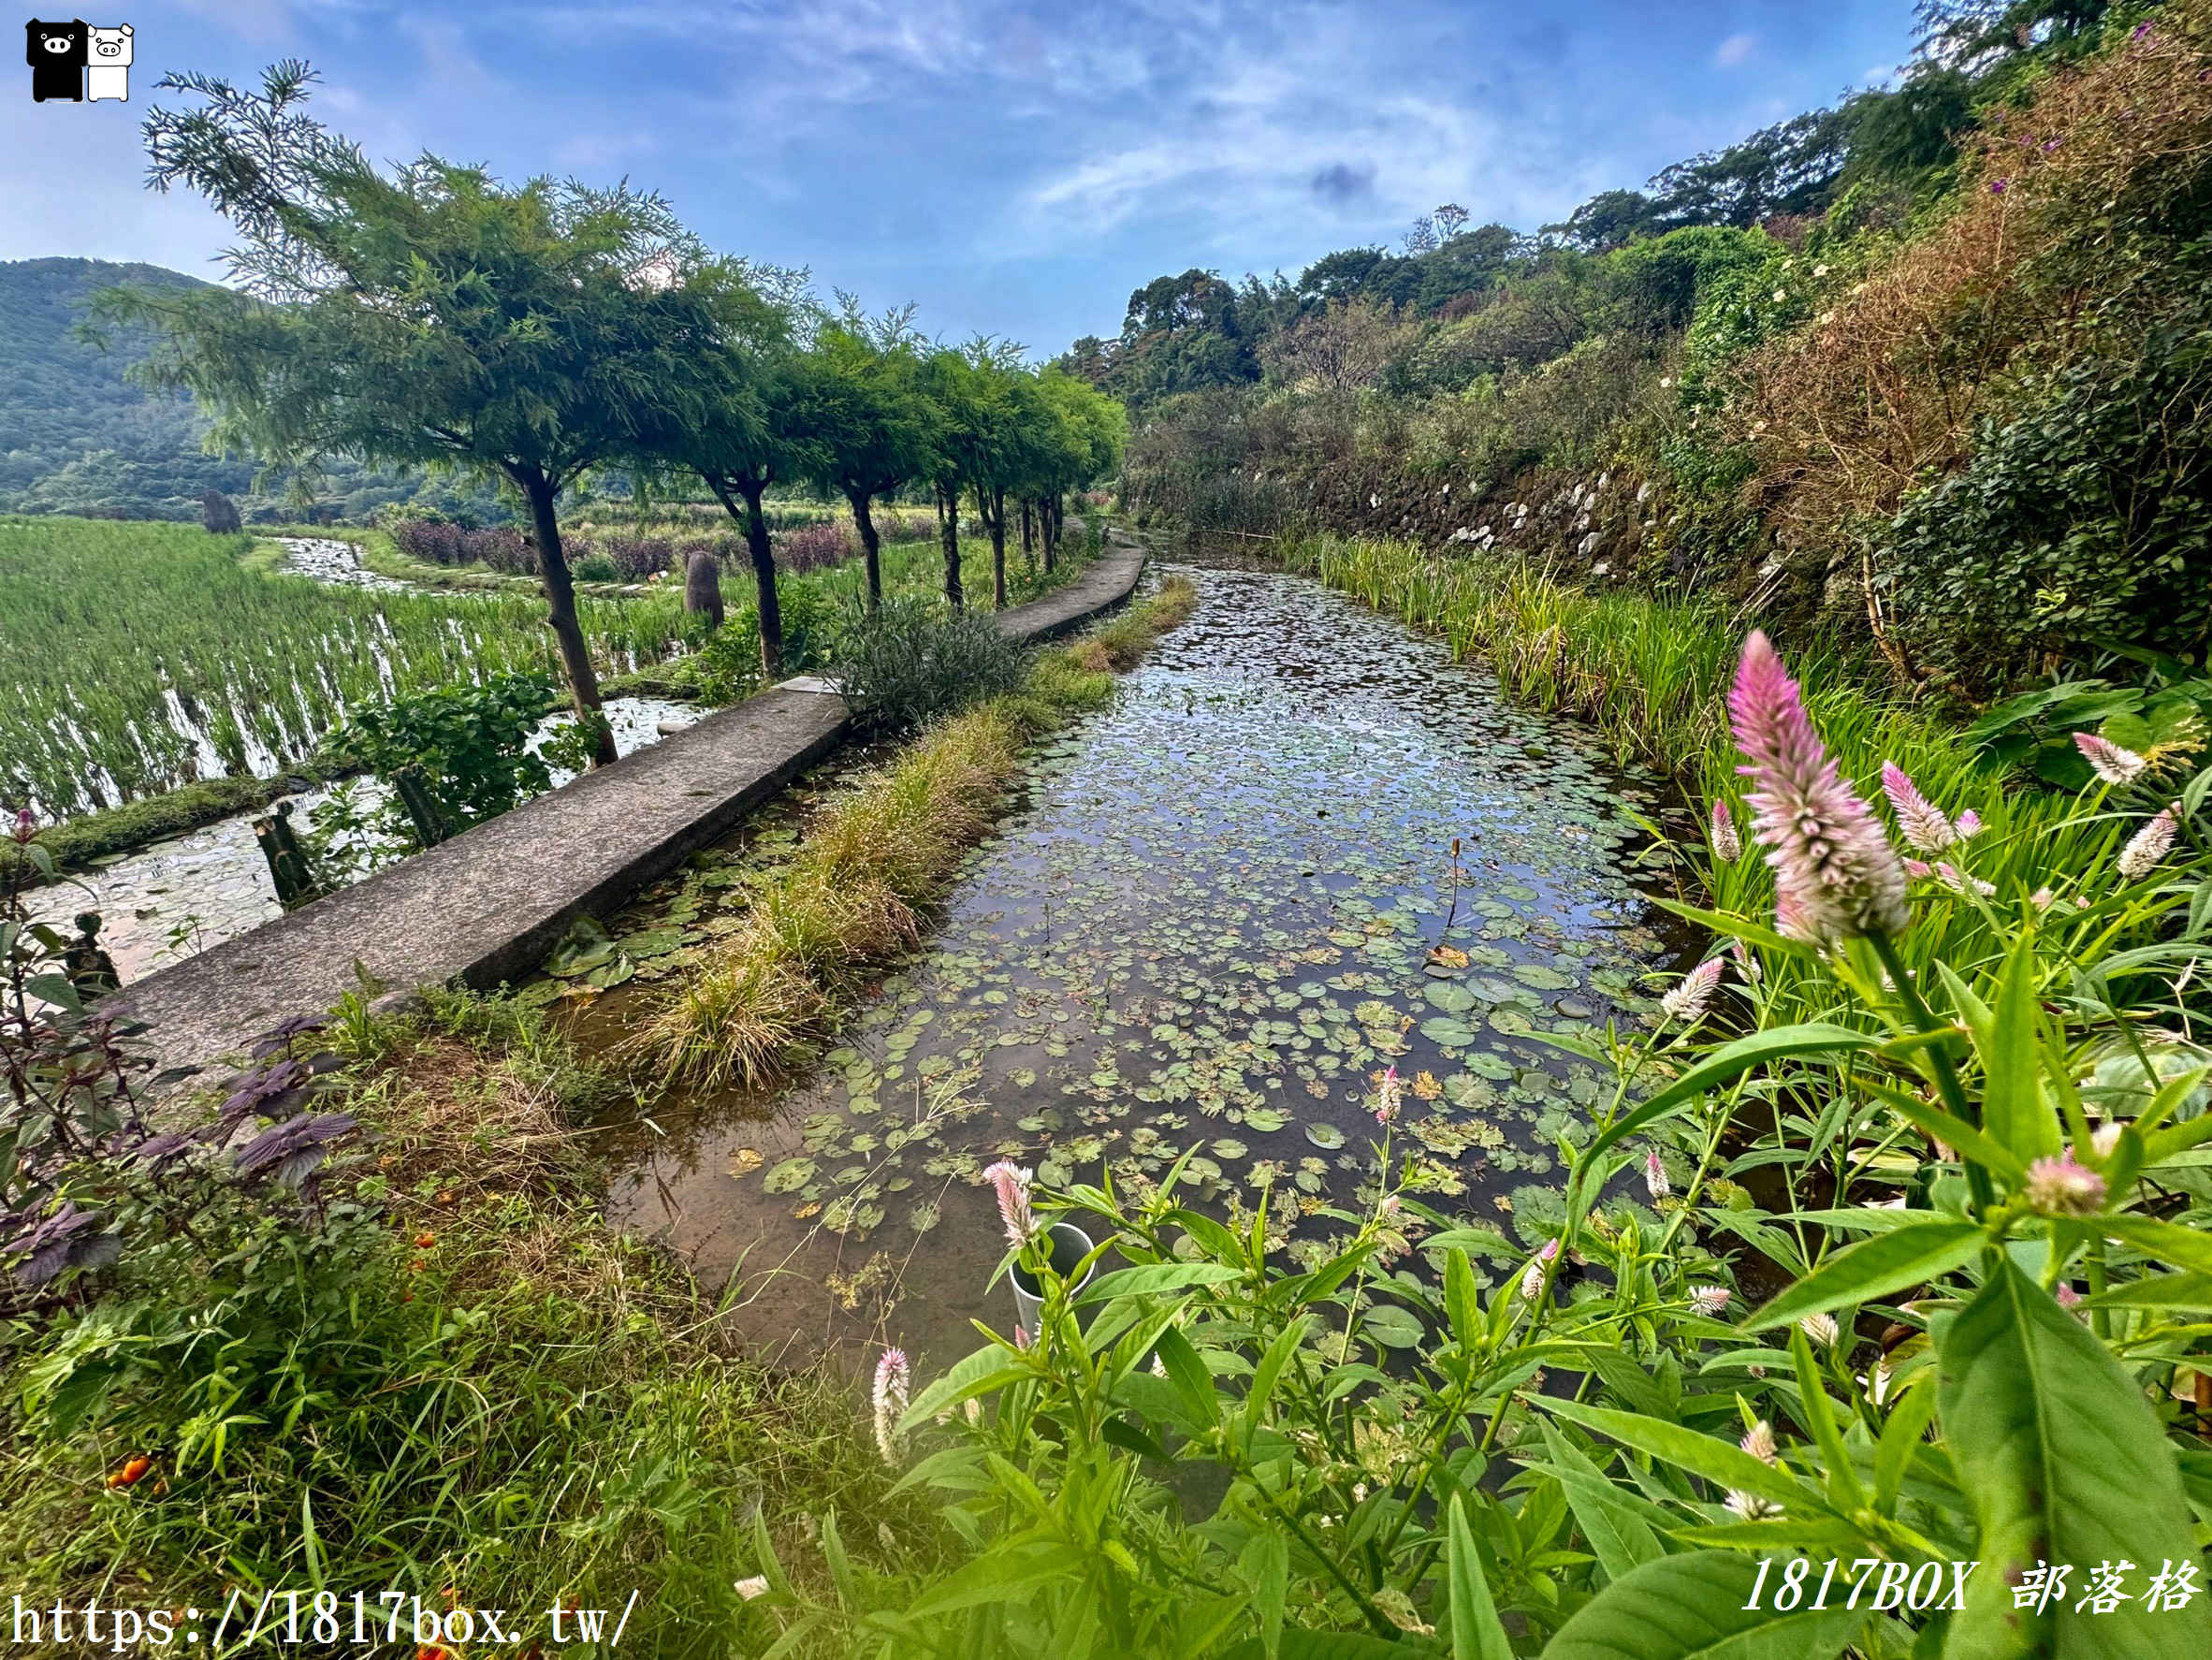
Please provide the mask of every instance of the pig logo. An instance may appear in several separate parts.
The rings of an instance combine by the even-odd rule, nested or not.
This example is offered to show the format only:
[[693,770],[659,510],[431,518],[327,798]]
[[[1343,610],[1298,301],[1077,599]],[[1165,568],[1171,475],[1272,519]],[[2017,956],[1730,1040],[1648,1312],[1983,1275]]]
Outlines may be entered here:
[[127,102],[129,68],[133,60],[133,29],[128,23],[113,27],[90,26],[87,54],[87,99],[94,102],[109,99]]

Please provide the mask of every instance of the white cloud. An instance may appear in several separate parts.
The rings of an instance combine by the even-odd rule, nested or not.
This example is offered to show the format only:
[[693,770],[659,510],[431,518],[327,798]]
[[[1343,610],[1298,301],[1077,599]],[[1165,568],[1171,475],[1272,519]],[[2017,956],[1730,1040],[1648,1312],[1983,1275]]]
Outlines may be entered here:
[[1731,36],[1721,42],[1715,52],[1714,62],[1721,67],[1732,67],[1740,66],[1752,56],[1757,46],[1757,36],[1749,33],[1739,33]]

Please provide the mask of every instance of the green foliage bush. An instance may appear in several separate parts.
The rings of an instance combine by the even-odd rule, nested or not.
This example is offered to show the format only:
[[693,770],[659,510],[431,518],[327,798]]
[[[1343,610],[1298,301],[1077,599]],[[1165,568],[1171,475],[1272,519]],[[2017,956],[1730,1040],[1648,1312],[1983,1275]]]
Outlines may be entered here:
[[1025,679],[1031,655],[1029,648],[1003,633],[991,617],[971,612],[947,619],[919,599],[888,595],[878,611],[855,619],[840,641],[831,676],[861,721],[883,732],[911,732],[986,698],[1015,691]]
[[[335,751],[388,779],[411,773],[428,793],[446,835],[499,815],[552,786],[547,758],[528,747],[537,726],[556,699],[551,683],[542,676],[506,672],[473,683],[431,690],[357,711],[332,739]],[[421,846],[424,834],[395,795],[384,812],[387,828],[403,840]]]
[[2212,629],[2212,328],[2158,331],[2132,360],[2092,357],[2024,380],[2008,415],[1983,421],[1967,468],[1911,495],[1886,532],[1899,627],[1914,653],[1953,687],[1973,696],[2001,692],[2101,642],[2123,642],[2202,663]]

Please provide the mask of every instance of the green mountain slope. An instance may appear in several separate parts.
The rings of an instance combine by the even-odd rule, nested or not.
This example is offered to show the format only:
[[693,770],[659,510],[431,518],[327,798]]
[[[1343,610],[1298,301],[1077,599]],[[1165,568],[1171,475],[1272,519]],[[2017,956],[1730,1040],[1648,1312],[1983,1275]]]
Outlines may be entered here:
[[[250,458],[210,456],[201,447],[208,423],[188,398],[149,391],[127,377],[129,369],[148,356],[152,340],[142,329],[109,329],[105,351],[73,333],[96,291],[118,283],[165,287],[201,287],[200,280],[153,265],[71,258],[0,262],[0,512],[182,519],[197,517],[202,492],[212,487],[239,498],[249,518],[298,519],[306,515],[278,481],[254,491],[257,467]],[[342,518],[359,518],[385,502],[417,500],[444,511],[482,517],[498,514],[489,490],[437,484],[338,463],[327,469],[315,501]]]

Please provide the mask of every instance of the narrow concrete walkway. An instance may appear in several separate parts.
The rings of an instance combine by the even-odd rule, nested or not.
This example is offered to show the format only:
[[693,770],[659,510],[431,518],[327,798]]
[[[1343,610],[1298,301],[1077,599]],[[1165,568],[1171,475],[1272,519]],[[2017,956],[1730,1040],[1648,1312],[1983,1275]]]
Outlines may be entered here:
[[[730,827],[839,744],[850,722],[842,699],[794,682],[751,698],[409,860],[129,986],[105,1007],[143,1023],[156,1069],[207,1066],[289,1018],[324,1012],[368,976],[388,999],[437,983],[490,986],[531,972],[577,915],[604,914]],[[1142,548],[1118,541],[1072,585],[997,618],[1006,633],[1039,640],[1066,632],[1128,598],[1142,570]]]

